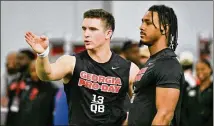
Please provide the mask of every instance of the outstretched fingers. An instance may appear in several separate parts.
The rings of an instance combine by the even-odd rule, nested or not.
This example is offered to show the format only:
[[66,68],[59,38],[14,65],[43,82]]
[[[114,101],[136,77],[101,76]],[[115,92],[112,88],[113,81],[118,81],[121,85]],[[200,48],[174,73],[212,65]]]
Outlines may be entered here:
[[27,43],[31,46],[34,44],[34,39],[32,35],[31,34],[30,35],[28,31],[25,35],[25,39]]
[[27,36],[25,34],[25,39],[27,43],[31,46],[33,45],[33,43],[31,39]]
[[36,38],[37,36],[31,32],[27,32],[27,35],[33,37],[31,38]]

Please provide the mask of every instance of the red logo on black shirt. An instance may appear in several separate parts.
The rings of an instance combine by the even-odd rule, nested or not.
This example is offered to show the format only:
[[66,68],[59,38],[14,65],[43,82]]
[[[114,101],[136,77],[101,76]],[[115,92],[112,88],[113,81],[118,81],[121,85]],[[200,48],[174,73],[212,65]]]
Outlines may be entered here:
[[33,88],[30,94],[29,98],[30,100],[34,100],[39,92],[40,91],[36,88]]
[[[121,83],[121,79],[117,77],[113,77],[109,76],[105,77],[106,76],[99,75],[88,73],[84,71],[83,71],[81,72],[80,73],[80,77],[79,81],[78,86],[83,86],[90,89],[96,90],[100,90],[104,92],[118,93],[120,89],[122,84]],[[99,84],[102,83],[104,84]]]
[[143,68],[140,70],[135,78],[135,81],[140,81],[142,77],[148,68],[149,67],[144,67],[146,68]]

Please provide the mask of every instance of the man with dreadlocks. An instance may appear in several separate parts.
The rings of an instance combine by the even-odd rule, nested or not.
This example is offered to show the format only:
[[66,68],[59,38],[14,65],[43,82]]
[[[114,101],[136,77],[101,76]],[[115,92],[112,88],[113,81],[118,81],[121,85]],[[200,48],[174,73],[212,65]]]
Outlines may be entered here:
[[129,112],[128,123],[131,126],[140,126],[163,125],[168,125],[179,126],[180,122],[180,115],[181,101],[184,79],[182,68],[179,63],[174,52],[176,48],[177,44],[177,18],[175,14],[173,9],[164,5],[152,5],[142,19],[142,23],[140,27],[141,44],[148,45],[151,56],[144,66],[137,75],[135,79],[134,86],[134,90],[135,96]]

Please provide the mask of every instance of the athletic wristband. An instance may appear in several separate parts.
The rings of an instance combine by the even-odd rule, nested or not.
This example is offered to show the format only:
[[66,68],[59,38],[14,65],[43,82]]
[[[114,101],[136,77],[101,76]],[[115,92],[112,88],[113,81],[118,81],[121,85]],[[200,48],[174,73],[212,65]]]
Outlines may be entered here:
[[37,56],[44,58],[44,57],[48,56],[49,52],[49,45],[46,50],[42,53],[41,54],[37,53]]

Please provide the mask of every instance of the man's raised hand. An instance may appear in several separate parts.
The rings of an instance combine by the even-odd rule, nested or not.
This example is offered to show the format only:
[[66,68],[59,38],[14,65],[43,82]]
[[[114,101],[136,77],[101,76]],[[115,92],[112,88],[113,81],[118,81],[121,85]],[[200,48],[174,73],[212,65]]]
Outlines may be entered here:
[[38,36],[34,34],[31,32],[26,32],[25,37],[26,42],[30,45],[35,52],[39,54],[43,53],[47,48],[49,43],[48,37],[41,35],[43,36]]

